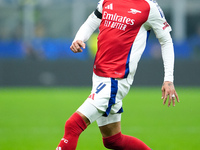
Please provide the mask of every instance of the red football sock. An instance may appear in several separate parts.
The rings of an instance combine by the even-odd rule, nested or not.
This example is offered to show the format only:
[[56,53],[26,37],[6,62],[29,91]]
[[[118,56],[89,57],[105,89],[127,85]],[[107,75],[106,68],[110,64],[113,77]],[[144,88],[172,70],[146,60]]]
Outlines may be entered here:
[[57,148],[55,149],[58,150],[75,150],[76,148],[79,136],[87,127],[86,123],[85,122],[82,118],[78,113],[74,113],[66,122],[65,127],[65,132],[64,136],[61,140]]
[[105,147],[109,149],[120,150],[151,150],[147,145],[140,140],[134,137],[129,136],[125,135],[124,136],[121,132],[117,134],[109,137],[103,138],[103,142]]

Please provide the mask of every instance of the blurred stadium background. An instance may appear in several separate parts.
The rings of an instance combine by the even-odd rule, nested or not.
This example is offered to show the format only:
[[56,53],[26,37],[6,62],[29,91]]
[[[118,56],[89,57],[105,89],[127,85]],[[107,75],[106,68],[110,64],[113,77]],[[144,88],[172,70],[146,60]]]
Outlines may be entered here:
[[[88,16],[96,7],[98,0],[0,0],[0,149],[19,150],[44,150],[55,149],[59,141],[63,134],[65,120],[72,114],[89,94],[91,86],[92,69],[96,34],[88,41],[86,49],[83,53],[77,54],[72,53],[69,47],[78,29]],[[160,88],[163,81],[163,67],[159,44],[153,32],[151,32],[147,48],[143,55],[138,68],[133,86],[123,103],[124,109],[122,125],[123,133],[132,135],[141,139],[148,143],[155,150],[195,150],[200,149],[199,143],[200,135],[199,107],[200,103],[200,96],[199,92],[200,88],[200,0],[157,0],[165,13],[167,19],[173,30],[172,33],[175,49],[176,62],[175,65],[175,85],[181,101],[175,108],[162,107],[161,95]],[[101,150],[105,149],[102,144],[100,132],[98,132],[97,126],[94,122],[81,136],[77,149],[82,150]]]
[[[12,0],[0,0],[0,86],[80,86],[91,85],[91,79],[93,59],[93,49],[90,48],[94,46],[94,38],[88,44],[86,50],[80,54],[74,54],[70,51],[69,47],[78,29],[88,16],[96,7],[98,0]],[[176,58],[175,73],[175,84],[182,86],[196,86],[200,85],[200,35],[200,0],[167,0],[157,0],[162,8],[169,23],[173,29],[172,34],[174,42]],[[148,46],[144,53],[135,78],[135,85],[160,85],[163,79],[163,70],[159,44],[152,31],[148,42]]]

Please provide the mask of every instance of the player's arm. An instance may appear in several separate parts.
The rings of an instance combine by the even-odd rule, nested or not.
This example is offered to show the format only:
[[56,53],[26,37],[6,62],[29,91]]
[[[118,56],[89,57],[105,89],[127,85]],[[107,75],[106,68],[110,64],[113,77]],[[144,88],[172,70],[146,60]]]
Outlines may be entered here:
[[173,82],[174,78],[173,74],[174,70],[174,51],[172,39],[170,33],[169,33],[164,36],[160,38],[159,37],[159,41],[161,45],[161,49],[164,66],[164,81],[161,91],[162,89],[162,94],[163,104],[166,104],[167,100],[167,98],[169,98],[168,103],[168,105],[169,107],[172,101],[173,105],[174,107],[175,105],[175,100],[176,98],[178,103],[179,101],[179,99],[174,86]]
[[89,39],[92,34],[99,26],[101,22],[101,18],[102,14],[101,15],[102,9],[102,4],[103,0],[101,0],[98,4],[98,6],[96,10],[91,14],[80,28],[77,33],[74,40],[73,41],[71,47],[70,45],[70,49],[75,53],[80,52],[82,52],[82,48],[84,49],[86,45],[85,45],[84,41],[85,42]]
[[95,14],[94,15],[94,11],[87,19],[84,23],[80,28],[77,33],[74,40],[73,41],[71,47],[70,45],[70,49],[75,53],[80,52],[82,52],[82,47],[84,50],[85,46],[85,43],[83,42],[86,42],[90,37],[95,30],[99,27],[101,20],[97,18]]
[[174,107],[175,105],[175,100],[176,98],[179,103],[179,99],[173,84],[174,77],[173,72],[174,74],[174,49],[172,39],[170,34],[171,28],[169,24],[167,22],[165,18],[162,10],[157,3],[152,3],[152,5],[148,22],[149,26],[153,29],[155,34],[159,41],[161,46],[161,50],[164,66],[164,82],[162,88],[162,94],[163,104],[166,104],[168,98],[168,105],[169,107],[172,102]]

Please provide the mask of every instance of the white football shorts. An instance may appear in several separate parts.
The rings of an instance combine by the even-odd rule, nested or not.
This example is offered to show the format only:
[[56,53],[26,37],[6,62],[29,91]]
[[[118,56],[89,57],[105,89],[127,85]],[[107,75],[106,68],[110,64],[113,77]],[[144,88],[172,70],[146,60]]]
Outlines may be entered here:
[[84,103],[79,107],[77,111],[81,112],[83,114],[89,119],[91,123],[95,121],[97,121],[98,126],[103,126],[112,123],[121,121],[121,113],[123,112],[122,105],[122,101],[125,96],[126,96],[130,88],[130,84],[128,83],[126,78],[124,79],[119,79],[104,77],[97,76],[94,72],[93,75],[93,85],[91,93]]

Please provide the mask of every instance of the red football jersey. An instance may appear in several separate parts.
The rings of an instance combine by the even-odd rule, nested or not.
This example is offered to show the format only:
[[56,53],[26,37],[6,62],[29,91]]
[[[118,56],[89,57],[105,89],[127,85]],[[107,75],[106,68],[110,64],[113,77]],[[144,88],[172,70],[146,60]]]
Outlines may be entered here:
[[174,54],[173,49],[173,45],[170,34],[171,28],[167,22],[161,9],[155,0],[100,0],[97,7],[97,10],[89,16],[85,23],[80,28],[74,40],[81,40],[85,42],[96,28],[99,27],[98,48],[95,59],[93,70],[96,75],[104,77],[119,78],[127,78],[128,82],[132,84],[137,67],[138,63],[145,48],[148,37],[152,28],[157,38],[162,41],[168,41],[165,46],[161,46],[162,50],[163,57],[165,70],[165,81],[173,81],[173,64],[174,60],[173,58]]
[[150,6],[146,1],[142,0],[128,0],[124,1],[120,0],[104,0],[102,6],[102,21],[99,28],[98,45],[98,49],[95,60],[94,67],[94,71],[96,75],[107,77],[120,78],[124,78],[128,76],[129,70],[129,64],[131,51],[133,43],[142,25],[147,21],[149,14],[150,10]]

